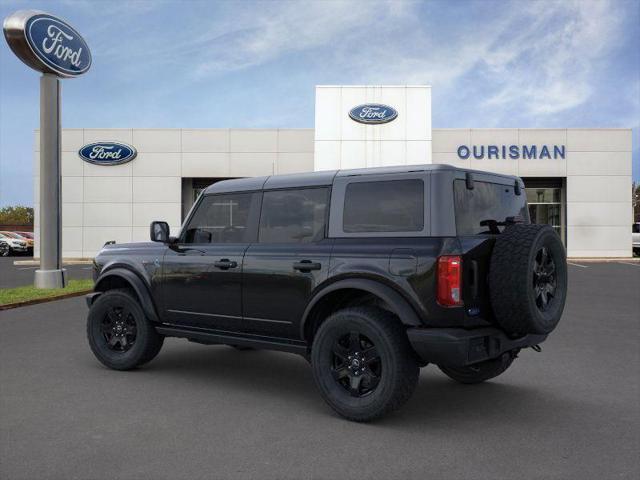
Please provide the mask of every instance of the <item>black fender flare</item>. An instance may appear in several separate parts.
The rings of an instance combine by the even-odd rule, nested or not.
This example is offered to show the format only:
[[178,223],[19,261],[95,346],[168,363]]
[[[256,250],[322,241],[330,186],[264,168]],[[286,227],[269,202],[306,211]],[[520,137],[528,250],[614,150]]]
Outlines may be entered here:
[[391,287],[375,280],[358,278],[340,280],[323,288],[316,293],[309,302],[306,307],[301,320],[300,329],[301,338],[305,338],[305,330],[308,318],[314,307],[328,294],[335,291],[343,289],[356,289],[368,292],[382,299],[392,310],[399,318],[404,325],[413,326],[422,326],[422,322],[414,309],[407,300]]
[[[149,319],[155,322],[160,322],[148,288],[142,279],[134,272],[125,268],[118,267],[118,268],[109,269],[99,276],[95,283],[94,292],[102,292],[107,290],[101,289],[101,285],[104,285],[107,279],[115,277],[122,279],[133,289],[140,301],[141,306]],[[97,296],[91,299],[94,302]]]

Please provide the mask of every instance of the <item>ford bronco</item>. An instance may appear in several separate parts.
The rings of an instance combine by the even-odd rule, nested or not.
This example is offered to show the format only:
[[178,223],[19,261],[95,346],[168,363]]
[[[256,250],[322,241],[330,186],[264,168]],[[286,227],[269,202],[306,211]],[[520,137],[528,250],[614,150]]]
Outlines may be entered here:
[[471,385],[503,374],[523,348],[538,348],[561,318],[567,291],[567,271],[564,245],[551,226],[530,224],[523,181],[519,178],[440,165],[427,165],[332,171],[220,181],[203,190],[176,237],[170,235],[167,222],[153,221],[150,228],[151,243],[108,244],[95,256],[95,291],[88,295],[87,341],[98,360],[112,369],[129,370],[149,362],[159,353],[165,337],[179,337],[203,344],[227,344],[240,350],[252,348],[298,353],[308,359],[320,394],[337,413],[353,421],[370,421],[402,406],[416,388],[420,368],[432,363],[455,381]]

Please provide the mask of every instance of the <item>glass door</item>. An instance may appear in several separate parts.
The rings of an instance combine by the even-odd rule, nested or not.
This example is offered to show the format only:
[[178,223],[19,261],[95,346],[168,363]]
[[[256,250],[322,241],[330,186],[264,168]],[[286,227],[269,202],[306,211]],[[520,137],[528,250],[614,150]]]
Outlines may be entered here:
[[556,231],[564,243],[565,237],[563,215],[562,188],[525,188],[526,192],[531,222],[537,224],[547,224],[552,226]]

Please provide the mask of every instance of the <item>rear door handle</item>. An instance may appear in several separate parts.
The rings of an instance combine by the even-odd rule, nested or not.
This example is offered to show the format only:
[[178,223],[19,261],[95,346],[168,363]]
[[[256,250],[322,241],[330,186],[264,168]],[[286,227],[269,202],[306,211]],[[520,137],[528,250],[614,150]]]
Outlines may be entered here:
[[299,262],[294,262],[293,267],[294,270],[298,270],[302,272],[308,272],[314,270],[321,270],[321,263],[315,262],[308,260],[303,260]]
[[235,261],[231,261],[228,259],[220,259],[222,260],[215,261],[214,264],[215,267],[224,270],[237,267],[237,262]]

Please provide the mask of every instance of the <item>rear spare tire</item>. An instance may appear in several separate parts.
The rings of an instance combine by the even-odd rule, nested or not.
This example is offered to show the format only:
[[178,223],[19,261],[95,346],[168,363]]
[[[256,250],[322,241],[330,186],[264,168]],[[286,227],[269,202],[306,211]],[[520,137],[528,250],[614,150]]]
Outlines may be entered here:
[[507,227],[497,238],[491,258],[489,277],[490,297],[497,323],[508,333],[513,335],[538,334],[548,334],[555,328],[563,312],[567,290],[567,271],[565,250],[559,237],[550,225],[516,224]]

